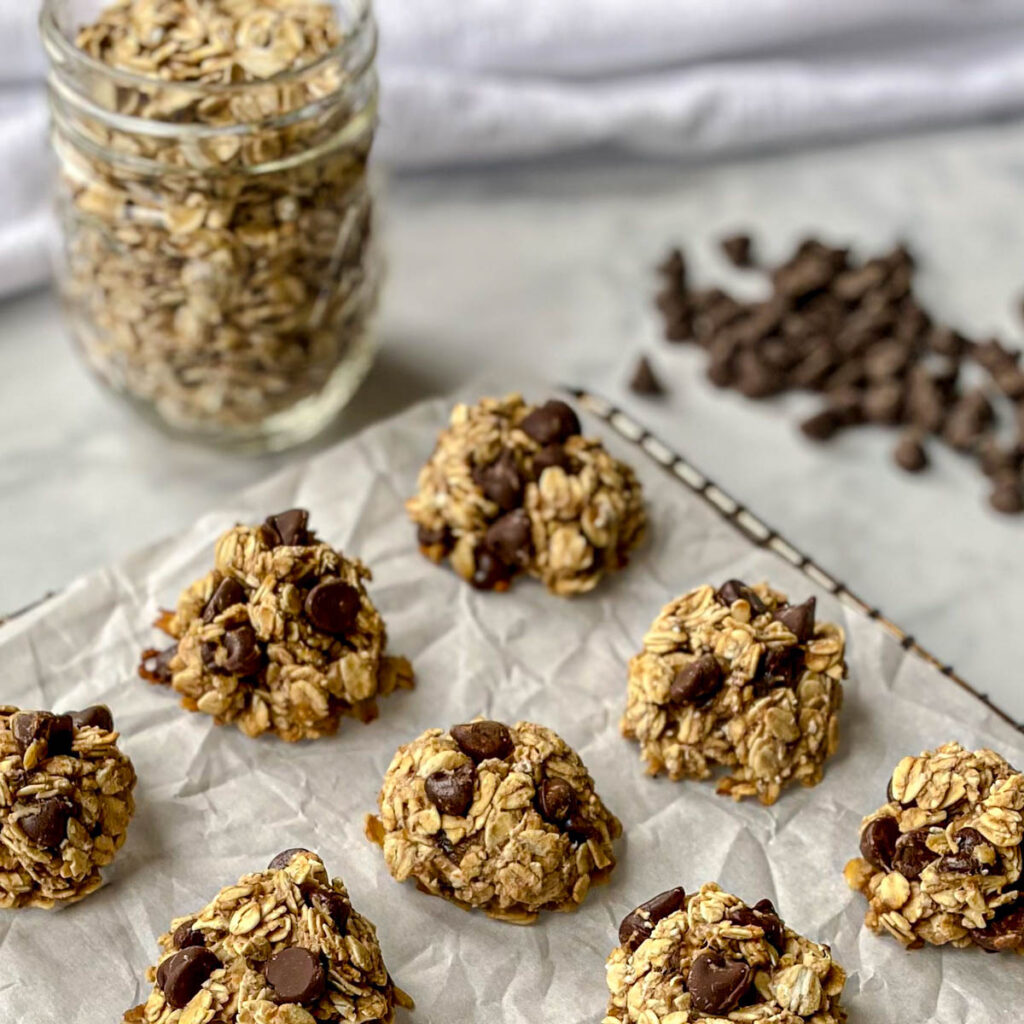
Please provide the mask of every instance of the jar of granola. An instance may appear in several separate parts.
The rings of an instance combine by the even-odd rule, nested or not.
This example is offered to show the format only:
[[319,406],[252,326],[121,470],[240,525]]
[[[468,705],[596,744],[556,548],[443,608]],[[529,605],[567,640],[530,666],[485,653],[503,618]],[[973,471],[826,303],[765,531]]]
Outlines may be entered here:
[[336,414],[368,370],[374,348],[372,322],[380,279],[366,166],[377,118],[376,29],[367,0],[45,0],[40,27],[49,56],[52,135],[59,165],[58,212],[62,233],[57,263],[60,292],[75,341],[95,374],[159,424],[199,439],[253,449],[279,449],[314,435]]

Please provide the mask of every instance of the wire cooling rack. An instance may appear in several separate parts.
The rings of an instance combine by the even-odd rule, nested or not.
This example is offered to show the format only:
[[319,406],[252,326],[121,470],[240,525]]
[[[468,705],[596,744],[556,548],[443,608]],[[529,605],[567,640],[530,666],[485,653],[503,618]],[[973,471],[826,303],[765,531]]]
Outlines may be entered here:
[[584,389],[565,387],[567,391],[590,413],[603,421],[622,438],[640,449],[660,467],[709,504],[717,513],[756,545],[773,551],[843,603],[875,620],[907,650],[922,658],[987,706],[994,714],[1023,733],[1024,726],[977,689],[957,674],[952,665],[944,662],[918,643],[911,635],[887,617],[874,605],[855,594],[844,584],[712,481],[684,457],[678,454],[629,415],[602,397]]

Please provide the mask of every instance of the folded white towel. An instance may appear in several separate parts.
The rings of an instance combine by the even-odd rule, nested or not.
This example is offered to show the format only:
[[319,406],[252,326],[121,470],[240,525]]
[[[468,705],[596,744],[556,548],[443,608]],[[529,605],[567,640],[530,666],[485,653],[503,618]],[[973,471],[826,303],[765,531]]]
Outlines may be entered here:
[[[684,156],[741,150],[1024,110],[1024,4],[1013,0],[709,0],[375,0],[381,31],[382,118],[379,151],[392,166],[415,167],[540,155],[593,146]],[[0,2],[0,295],[44,279],[46,144],[41,78],[44,63],[36,38],[34,5],[15,0]]]

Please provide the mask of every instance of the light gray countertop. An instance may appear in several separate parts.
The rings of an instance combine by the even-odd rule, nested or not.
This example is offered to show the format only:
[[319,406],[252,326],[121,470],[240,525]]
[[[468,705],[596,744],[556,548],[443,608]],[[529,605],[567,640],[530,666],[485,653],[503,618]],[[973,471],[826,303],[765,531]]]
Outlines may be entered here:
[[[983,479],[965,460],[937,447],[932,471],[913,479],[891,466],[893,433],[863,429],[821,447],[804,440],[794,426],[808,397],[754,403],[713,389],[703,379],[700,353],[662,342],[652,308],[653,266],[675,242],[698,254],[695,276],[710,281],[728,274],[712,240],[732,227],[752,227],[771,258],[811,231],[867,252],[906,237],[920,257],[919,292],[936,315],[977,334],[995,330],[1020,343],[1014,310],[1024,282],[1024,127],[1014,123],[703,167],[587,161],[391,180],[384,193],[389,274],[382,317],[383,350],[367,384],[325,438],[296,452],[262,458],[234,458],[167,439],[138,422],[93,383],[68,347],[52,297],[37,293],[0,305],[0,610],[11,611],[103,563],[189,523],[196,515],[286,463],[428,395],[446,391],[484,370],[507,372],[510,388],[522,369],[593,389],[618,403],[866,599],[873,602],[1012,714],[1024,721],[1024,518],[1002,518],[986,507]],[[639,352],[648,352],[673,392],[657,401],[630,396],[624,384]]]

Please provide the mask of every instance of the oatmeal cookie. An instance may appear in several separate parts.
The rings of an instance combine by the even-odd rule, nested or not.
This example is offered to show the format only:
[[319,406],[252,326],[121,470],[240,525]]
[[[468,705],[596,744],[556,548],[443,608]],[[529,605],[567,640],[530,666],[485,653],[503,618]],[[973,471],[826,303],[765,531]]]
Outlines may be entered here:
[[666,771],[672,779],[711,777],[714,767],[725,764],[733,771],[718,783],[718,792],[740,799],[756,795],[763,804],[774,804],[784,786],[796,780],[809,787],[821,781],[824,762],[836,749],[842,692],[841,680],[846,675],[844,631],[836,624],[815,621],[815,598],[791,606],[784,595],[763,584],[750,586],[732,579],[717,590],[704,584],[664,606],[643,640],[643,651],[630,660],[626,710],[621,725],[623,736],[639,741],[650,775]]
[[392,1024],[397,1006],[412,1007],[411,999],[394,985],[383,961],[374,926],[353,908],[341,878],[330,879],[320,858],[309,850],[289,849],[274,857],[267,870],[249,874],[223,889],[200,912],[175,919],[159,939],[160,955],[145,975],[154,986],[145,1003],[125,1012],[123,1024],[308,1024],[339,1022]]
[[347,558],[309,531],[307,511],[296,508],[270,517],[260,526],[236,526],[221,537],[216,545],[214,570],[187,588],[179,599],[176,613],[164,612],[155,623],[177,641],[164,651],[145,650],[139,674],[153,682],[165,683],[181,694],[183,707],[212,715],[218,723],[233,723],[250,737],[271,731],[286,741],[317,738],[335,733],[343,714],[370,721],[377,715],[375,698],[412,685],[412,670],[406,658],[385,656],[386,629],[363,584],[372,574],[359,560]]
[[1024,776],[992,750],[969,751],[953,741],[934,750],[903,758],[895,768],[887,792],[887,803],[864,819],[860,834],[861,857],[849,861],[844,873],[849,885],[868,899],[867,926],[877,932],[887,931],[910,949],[928,944],[966,947],[974,944],[991,951],[1013,951],[1024,955],[1024,899],[1020,887],[1024,800]]
[[131,760],[119,750],[110,710],[102,704],[66,714],[20,710],[10,705],[0,705],[0,908],[48,907],[83,899],[101,886],[100,868],[110,864],[124,842],[127,828],[134,811],[133,789],[137,780]]
[[621,568],[644,534],[645,514],[640,484],[631,468],[613,458],[599,441],[583,437],[576,413],[564,401],[552,400],[541,406],[529,406],[517,393],[501,398],[483,398],[475,405],[457,404],[418,480],[418,493],[406,503],[410,518],[416,523],[421,551],[437,563],[447,557],[458,574],[480,589],[505,590],[514,576],[522,571],[541,580],[554,593],[565,597],[591,590],[607,572]]
[[611,1000],[603,1024],[686,1024],[690,1022],[761,1021],[779,1024],[841,1024],[848,1018],[839,1001],[845,982],[845,972],[832,958],[829,947],[812,942],[786,927],[770,900],[764,899],[750,907],[710,882],[688,897],[680,887],[657,895],[628,914],[619,927],[619,944],[608,957],[606,971]]
[[524,721],[511,727],[479,719],[444,731],[433,728],[398,750],[387,772],[379,798],[380,817],[367,816],[367,837],[382,847],[387,865],[395,880],[415,879],[420,889],[466,907],[482,908],[491,916],[520,923],[531,923],[542,909],[573,910],[583,901],[591,883],[605,880],[615,863],[611,842],[621,834],[621,823],[603,804],[579,756],[550,729]]

